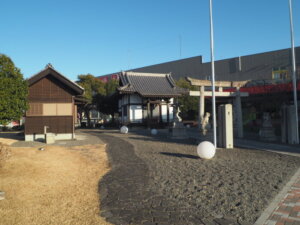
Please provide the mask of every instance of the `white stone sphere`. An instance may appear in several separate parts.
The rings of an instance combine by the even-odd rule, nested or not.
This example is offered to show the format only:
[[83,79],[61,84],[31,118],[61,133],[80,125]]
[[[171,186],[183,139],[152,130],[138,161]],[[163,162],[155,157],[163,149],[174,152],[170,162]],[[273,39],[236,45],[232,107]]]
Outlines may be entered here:
[[214,157],[216,151],[215,147],[212,143],[207,141],[204,141],[200,143],[197,147],[197,152],[200,158],[206,159],[210,159]]
[[187,123],[186,128],[190,128],[191,127],[189,123],[188,125]]
[[151,131],[151,135],[157,135],[158,131],[156,129],[152,129]]
[[120,132],[124,134],[128,133],[128,127],[127,126],[123,126],[120,128]]

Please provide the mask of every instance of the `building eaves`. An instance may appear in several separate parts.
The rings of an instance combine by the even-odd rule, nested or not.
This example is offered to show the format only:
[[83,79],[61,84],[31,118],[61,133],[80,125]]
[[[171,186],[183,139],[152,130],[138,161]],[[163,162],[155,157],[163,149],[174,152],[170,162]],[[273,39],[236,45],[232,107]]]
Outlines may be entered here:
[[77,93],[77,94],[82,95],[84,92],[84,88],[74,82],[70,80],[66,77],[56,70],[55,70],[51,64],[47,64],[46,68],[42,70],[36,74],[27,79],[29,80],[28,81],[29,85],[31,85],[35,83],[41,79],[47,76],[47,75],[51,75],[69,87]]
[[138,72],[133,72],[123,72],[120,76],[123,86],[118,89],[120,93],[137,93],[144,97],[177,97],[188,92],[184,89],[180,88],[176,86],[174,81],[169,73],[167,74],[142,73]]

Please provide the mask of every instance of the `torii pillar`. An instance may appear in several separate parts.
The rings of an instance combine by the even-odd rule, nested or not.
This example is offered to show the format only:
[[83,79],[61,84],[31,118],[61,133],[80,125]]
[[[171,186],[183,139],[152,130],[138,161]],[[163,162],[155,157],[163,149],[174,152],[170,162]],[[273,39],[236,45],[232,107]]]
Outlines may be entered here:
[[239,88],[240,89],[238,86],[236,94],[234,101],[235,109],[235,119],[237,131],[236,129],[236,135],[238,138],[242,138],[244,137],[243,132],[243,123],[242,112],[241,95]]
[[[216,97],[234,97],[234,109],[235,107],[234,115],[234,119],[235,123],[234,124],[236,128],[235,131],[235,136],[239,138],[243,138],[243,127],[242,110],[241,97],[249,96],[249,94],[245,92],[240,92],[240,87],[244,86],[248,81],[216,81],[214,86],[218,87],[218,92],[214,92]],[[207,80],[202,80],[194,79],[186,76],[186,80],[193,86],[198,86],[200,90],[198,91],[190,91],[190,96],[199,96],[199,104],[198,123],[198,127],[201,128],[201,123],[204,116],[205,108],[205,96],[212,96],[212,91],[205,91],[205,87],[211,87],[211,81]],[[224,92],[222,87],[229,88],[234,88],[237,90],[234,92]]]

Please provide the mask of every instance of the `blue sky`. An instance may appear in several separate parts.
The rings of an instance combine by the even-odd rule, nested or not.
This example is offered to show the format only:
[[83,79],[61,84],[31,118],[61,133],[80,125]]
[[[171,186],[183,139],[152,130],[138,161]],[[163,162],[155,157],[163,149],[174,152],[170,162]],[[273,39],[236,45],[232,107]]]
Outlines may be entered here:
[[[75,0],[37,0],[19,0],[1,1],[0,26],[0,53],[10,56],[17,66],[27,78],[43,69],[47,63],[51,63],[59,71],[71,79],[76,81],[77,75],[90,73],[97,76],[129,69],[195,56],[202,55],[205,62],[210,61],[209,16],[209,0],[87,0],[83,1]],[[280,49],[290,47],[288,0],[213,0],[214,29],[215,33],[215,59],[222,59]],[[295,39],[296,46],[300,46],[300,1],[293,0]]]

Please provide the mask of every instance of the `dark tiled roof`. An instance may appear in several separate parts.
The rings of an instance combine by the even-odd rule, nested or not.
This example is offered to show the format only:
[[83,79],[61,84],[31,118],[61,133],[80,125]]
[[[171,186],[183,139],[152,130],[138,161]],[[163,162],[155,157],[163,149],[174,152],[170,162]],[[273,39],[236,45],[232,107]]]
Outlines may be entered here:
[[128,93],[137,93],[144,97],[176,97],[181,95],[187,93],[187,90],[176,86],[174,81],[170,74],[157,74],[151,73],[129,72],[123,72],[119,75],[121,83],[121,87],[118,89],[121,94]]
[[55,70],[51,64],[47,64],[47,65],[44,70],[43,70],[36,74],[32,76],[28,79],[28,82],[30,86],[46,76],[51,75],[57,79],[68,87],[75,91],[78,95],[82,95],[84,91],[84,89],[80,86],[74,82],[73,82],[57,71]]

